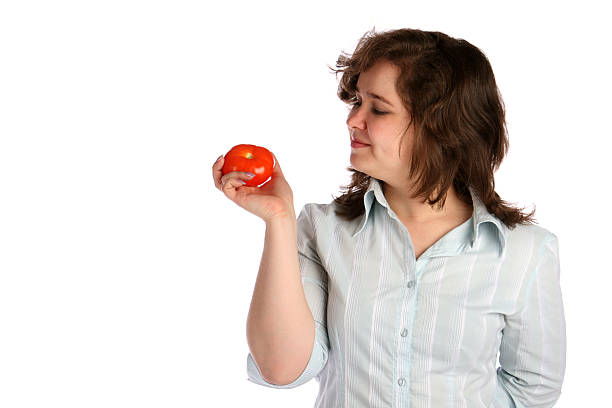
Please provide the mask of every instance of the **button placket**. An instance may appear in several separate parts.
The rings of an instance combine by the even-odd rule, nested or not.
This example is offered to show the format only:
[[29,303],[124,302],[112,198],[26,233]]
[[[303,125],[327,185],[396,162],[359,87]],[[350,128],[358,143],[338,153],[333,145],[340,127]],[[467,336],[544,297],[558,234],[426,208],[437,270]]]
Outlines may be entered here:
[[[405,283],[409,290],[405,292],[405,296],[404,301],[412,305],[411,307],[415,307],[416,298],[414,289],[412,290],[416,285],[416,278]],[[402,320],[402,324],[406,326],[401,329],[400,333],[402,346],[402,349],[406,350],[405,352],[409,353],[408,343],[409,344],[408,338],[410,322]],[[406,277],[410,278],[413,273],[417,276],[422,263],[415,262],[414,256],[412,259],[405,259],[408,263],[408,267],[406,271]],[[404,377],[397,376],[397,383],[399,387],[407,387],[400,392],[404,394],[408,392],[408,380]],[[406,374],[405,368],[401,368],[397,372],[398,375]],[[413,250],[408,244],[406,254],[409,254]],[[410,364],[411,357],[408,357],[406,363]],[[404,399],[408,397],[404,396],[399,398]]]

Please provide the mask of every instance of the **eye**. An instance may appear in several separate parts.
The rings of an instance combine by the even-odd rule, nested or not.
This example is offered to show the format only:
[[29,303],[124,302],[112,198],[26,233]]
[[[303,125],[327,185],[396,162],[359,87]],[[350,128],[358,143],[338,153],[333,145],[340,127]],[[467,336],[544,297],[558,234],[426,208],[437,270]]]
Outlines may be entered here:
[[[361,104],[361,102],[355,97],[354,97],[347,103],[351,106],[351,110],[355,108],[356,106],[360,106]],[[373,114],[378,115],[385,115],[387,112],[380,111],[373,107],[371,111]]]

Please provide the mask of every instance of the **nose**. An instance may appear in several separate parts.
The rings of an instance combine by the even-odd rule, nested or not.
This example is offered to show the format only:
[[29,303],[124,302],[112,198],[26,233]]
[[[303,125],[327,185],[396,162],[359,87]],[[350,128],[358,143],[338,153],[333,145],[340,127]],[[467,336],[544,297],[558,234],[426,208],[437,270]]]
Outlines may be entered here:
[[360,113],[361,111],[360,107],[354,107],[349,113],[347,118],[346,123],[349,129],[356,128],[361,129],[365,129],[365,121],[363,115]]

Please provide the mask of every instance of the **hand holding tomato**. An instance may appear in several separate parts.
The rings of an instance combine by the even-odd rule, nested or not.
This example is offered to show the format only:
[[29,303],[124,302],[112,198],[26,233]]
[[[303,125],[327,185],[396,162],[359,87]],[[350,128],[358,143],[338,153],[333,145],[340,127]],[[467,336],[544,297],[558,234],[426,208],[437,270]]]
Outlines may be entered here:
[[[268,222],[276,218],[289,216],[295,219],[295,214],[293,204],[293,193],[283,174],[277,159],[269,150],[255,145],[241,144],[234,147],[213,164],[213,177],[216,187],[222,191],[227,197],[241,207]],[[254,177],[248,177],[248,173],[253,173]]]

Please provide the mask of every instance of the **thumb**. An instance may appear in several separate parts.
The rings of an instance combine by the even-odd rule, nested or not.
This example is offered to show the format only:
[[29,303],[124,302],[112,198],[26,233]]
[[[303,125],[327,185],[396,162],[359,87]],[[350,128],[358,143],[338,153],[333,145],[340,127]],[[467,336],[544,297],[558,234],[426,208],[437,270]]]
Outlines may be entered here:
[[274,163],[273,174],[276,176],[280,175],[281,176],[284,178],[284,174],[283,173],[280,165],[274,153],[272,153],[274,159]]

